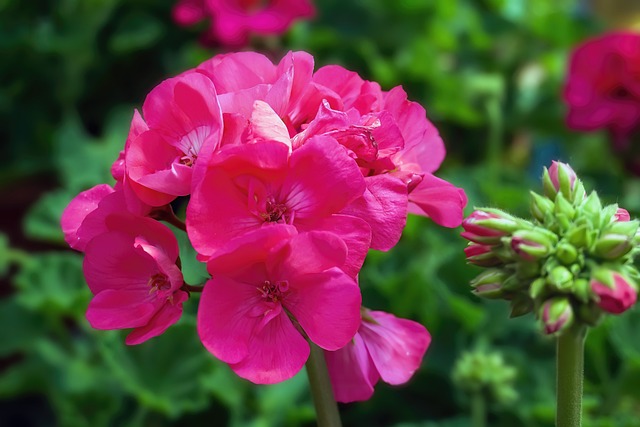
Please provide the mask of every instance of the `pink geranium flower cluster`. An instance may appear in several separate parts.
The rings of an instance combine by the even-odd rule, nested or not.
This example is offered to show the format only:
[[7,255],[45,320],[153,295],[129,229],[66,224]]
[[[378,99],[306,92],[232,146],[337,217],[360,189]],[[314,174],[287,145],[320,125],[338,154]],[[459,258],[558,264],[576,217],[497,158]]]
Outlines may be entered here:
[[625,148],[630,134],[637,131],[640,124],[640,34],[633,32],[618,32],[603,35],[585,42],[576,48],[571,54],[564,91],[564,98],[568,106],[567,125],[574,129],[586,131],[605,129],[611,133],[618,148]]
[[228,46],[241,46],[246,44],[250,34],[267,35],[284,33],[295,19],[312,17],[315,13],[314,5],[308,0],[179,0],[173,10],[173,20],[181,26],[190,26],[207,19],[211,20],[210,28],[203,38],[205,44],[219,43]]
[[[94,297],[86,313],[90,324],[99,329],[134,328],[126,342],[134,345],[159,334],[179,319],[184,301],[197,287],[183,283],[176,238],[161,219],[183,228],[212,278],[204,284],[198,310],[198,333],[205,347],[242,377],[257,383],[274,383],[293,377],[307,361],[310,341],[326,351],[336,395],[342,401],[369,399],[378,378],[395,385],[407,381],[418,367],[431,339],[426,329],[417,323],[361,307],[358,273],[369,249],[390,250],[399,240],[409,211],[429,217],[442,226],[459,226],[466,200],[464,191],[433,175],[445,155],[444,145],[422,107],[409,100],[400,86],[386,92],[378,86],[339,66],[326,66],[314,72],[313,58],[305,52],[288,53],[277,65],[257,53],[244,52],[217,56],[195,68],[162,82],[146,97],[141,114],[135,112],[125,147],[111,169],[116,186],[101,184],[78,195],[65,210],[61,224],[70,247],[85,252],[84,273]],[[173,214],[172,206],[187,203],[185,223]]]

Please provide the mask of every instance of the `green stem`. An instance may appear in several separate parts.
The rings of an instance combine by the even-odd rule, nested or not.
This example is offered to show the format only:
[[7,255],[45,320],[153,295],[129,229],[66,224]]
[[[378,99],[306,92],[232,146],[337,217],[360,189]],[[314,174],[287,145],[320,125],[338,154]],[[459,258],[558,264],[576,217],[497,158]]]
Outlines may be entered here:
[[334,398],[328,371],[324,357],[323,350],[310,341],[309,343],[311,349],[309,358],[306,364],[306,368],[312,394],[317,417],[317,423],[319,427],[342,427],[337,404]]
[[556,427],[581,427],[581,421],[583,385],[584,345],[586,333],[586,326],[575,324],[558,337],[557,346],[557,365],[556,369],[557,391]]
[[472,427],[486,427],[486,402],[482,393],[482,391],[476,391],[471,397],[471,409]]

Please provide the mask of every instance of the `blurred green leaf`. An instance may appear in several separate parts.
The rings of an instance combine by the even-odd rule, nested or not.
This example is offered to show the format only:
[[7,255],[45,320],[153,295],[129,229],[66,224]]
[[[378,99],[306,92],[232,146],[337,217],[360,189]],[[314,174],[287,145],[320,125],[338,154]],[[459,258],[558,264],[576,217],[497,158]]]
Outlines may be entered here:
[[111,334],[102,341],[100,350],[111,372],[128,392],[135,396],[142,405],[165,414],[172,418],[176,418],[183,413],[201,410],[208,404],[209,394],[200,377],[209,375],[215,367],[211,356],[203,347],[198,339],[195,324],[183,320],[181,323],[170,327],[165,333],[146,342],[135,346],[126,346],[121,334]]
[[37,310],[43,313],[60,315],[71,315],[78,318],[83,316],[90,294],[82,273],[82,259],[80,255],[75,253],[51,252],[33,256],[30,262],[26,263],[14,278],[14,283],[19,292],[15,299],[20,305],[31,310]]

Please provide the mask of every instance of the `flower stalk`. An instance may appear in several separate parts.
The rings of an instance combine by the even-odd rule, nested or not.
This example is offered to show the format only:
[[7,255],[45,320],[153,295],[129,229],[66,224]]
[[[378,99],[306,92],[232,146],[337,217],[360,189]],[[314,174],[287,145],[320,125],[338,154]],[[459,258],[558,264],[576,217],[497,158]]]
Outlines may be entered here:
[[583,384],[584,346],[587,327],[579,324],[575,324],[557,338],[557,365],[556,369],[557,391],[556,427],[580,427],[581,423]]
[[317,417],[317,423],[319,427],[342,427],[337,404],[334,398],[332,387],[323,351],[320,347],[309,341],[311,351],[306,366],[307,373],[312,394]]

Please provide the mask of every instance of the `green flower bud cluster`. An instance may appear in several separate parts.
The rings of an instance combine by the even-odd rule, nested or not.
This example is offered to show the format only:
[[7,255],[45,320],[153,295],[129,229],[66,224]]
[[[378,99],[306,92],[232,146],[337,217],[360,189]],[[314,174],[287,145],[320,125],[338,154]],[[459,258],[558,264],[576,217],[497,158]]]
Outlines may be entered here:
[[506,364],[501,354],[497,352],[488,352],[478,350],[470,352],[464,352],[456,362],[453,369],[452,378],[454,383],[460,390],[469,395],[479,394],[491,396],[491,401],[500,405],[506,406],[517,400],[518,395],[514,387],[514,383],[517,373],[515,368]]
[[640,274],[633,264],[633,258],[640,250],[639,221],[629,219],[628,213],[616,205],[603,206],[597,194],[593,192],[587,196],[582,183],[568,165],[556,162],[548,169],[545,168],[542,180],[544,196],[531,191],[530,206],[532,220],[519,219],[497,209],[477,209],[462,223],[465,230],[461,235],[471,241],[465,251],[469,263],[488,268],[471,282],[474,294],[491,299],[504,299],[510,301],[512,317],[534,312],[546,334],[559,335],[576,321],[595,326],[604,312],[619,314],[635,303]]

